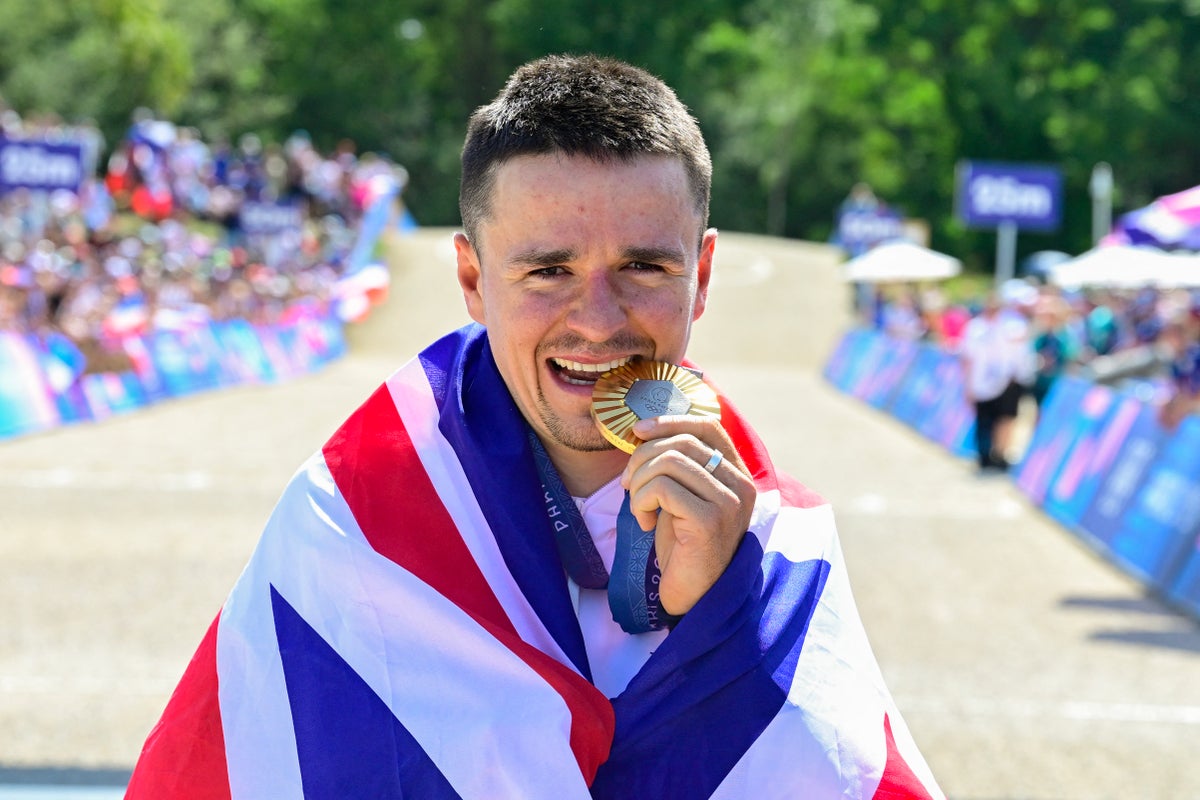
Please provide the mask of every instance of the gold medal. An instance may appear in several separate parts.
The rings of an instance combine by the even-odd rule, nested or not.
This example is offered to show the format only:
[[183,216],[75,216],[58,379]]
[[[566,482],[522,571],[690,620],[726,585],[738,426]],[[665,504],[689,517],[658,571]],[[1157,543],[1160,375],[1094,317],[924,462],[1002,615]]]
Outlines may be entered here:
[[633,433],[633,426],[638,420],[667,415],[690,415],[720,418],[719,401],[714,391],[690,370],[663,361],[634,360],[603,374],[597,381],[593,391],[591,414],[604,438],[623,452],[630,453],[643,441]]

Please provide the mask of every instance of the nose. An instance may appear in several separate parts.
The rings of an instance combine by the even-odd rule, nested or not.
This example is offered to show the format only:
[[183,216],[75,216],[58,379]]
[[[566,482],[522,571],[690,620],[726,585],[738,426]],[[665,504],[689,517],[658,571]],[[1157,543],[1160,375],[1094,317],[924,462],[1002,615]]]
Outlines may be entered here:
[[567,327],[585,339],[595,342],[607,341],[624,328],[627,318],[625,303],[619,288],[611,275],[604,272],[598,272],[587,276],[582,282],[577,295],[573,300],[566,321]]

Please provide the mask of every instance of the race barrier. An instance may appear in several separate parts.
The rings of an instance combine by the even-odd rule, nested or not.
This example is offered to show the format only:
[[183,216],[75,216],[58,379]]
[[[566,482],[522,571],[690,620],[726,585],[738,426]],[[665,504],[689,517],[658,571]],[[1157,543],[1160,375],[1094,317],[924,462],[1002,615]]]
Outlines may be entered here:
[[[374,260],[376,247],[392,216],[399,187],[394,181],[378,180],[372,187],[372,198],[346,260],[344,275],[335,287],[328,310],[297,304],[286,311],[286,323],[256,326],[245,320],[187,322],[171,329],[123,337],[118,345],[134,368],[121,372],[87,372],[85,356],[68,337],[55,333],[42,336],[0,331],[0,441],[73,423],[101,420],[163,400],[202,391],[251,383],[272,383],[311,372],[346,353],[345,324],[363,320],[372,307],[385,300],[390,279],[386,267]],[[395,225],[401,234],[416,229],[416,223],[406,210]]]
[[[1066,375],[1057,381],[1046,399],[1022,461],[1011,473],[1017,487],[1037,506],[1097,552],[1180,609],[1200,618],[1200,417],[1188,416],[1175,430],[1162,427],[1156,409],[1137,394]],[[823,375],[838,389],[896,417],[957,455],[972,457],[973,412],[965,400],[957,357],[929,344],[895,340],[873,330],[854,329],[843,337],[826,365]]]
[[286,324],[259,327],[243,320],[201,323],[184,330],[163,331],[124,340],[125,351],[135,368],[124,372],[83,374],[63,357],[65,346],[35,336],[0,332],[0,440],[77,422],[96,421],[134,410],[163,399],[180,397],[201,391],[251,383],[271,383],[311,372],[345,353],[345,338],[341,321],[329,313],[301,315]]
[[974,414],[966,402],[961,373],[956,358],[943,350],[922,343],[894,339],[868,329],[853,329],[842,338],[823,371],[825,378],[842,391],[896,417],[928,438],[941,444],[955,454],[965,456],[972,452]]

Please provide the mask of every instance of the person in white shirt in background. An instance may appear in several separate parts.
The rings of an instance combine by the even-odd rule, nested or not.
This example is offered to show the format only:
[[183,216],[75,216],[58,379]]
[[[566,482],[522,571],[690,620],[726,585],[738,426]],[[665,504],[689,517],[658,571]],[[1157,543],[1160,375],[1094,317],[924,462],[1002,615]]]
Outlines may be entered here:
[[981,313],[970,321],[965,329],[960,355],[963,368],[966,398],[976,411],[975,441],[980,471],[1006,471],[1009,467],[1008,449],[1011,442],[1011,433],[1025,389],[1032,381],[1033,364],[1028,323],[1020,312],[1004,308],[999,295],[989,294],[984,303]]

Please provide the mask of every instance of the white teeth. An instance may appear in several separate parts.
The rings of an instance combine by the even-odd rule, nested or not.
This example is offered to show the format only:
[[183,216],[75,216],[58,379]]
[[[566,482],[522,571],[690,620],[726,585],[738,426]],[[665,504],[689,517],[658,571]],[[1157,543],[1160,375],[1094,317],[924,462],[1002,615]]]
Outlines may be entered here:
[[616,368],[628,362],[631,357],[626,357],[604,363],[594,364],[585,364],[578,362],[557,358],[550,359],[554,364],[562,369],[577,372],[595,373],[600,374]]

